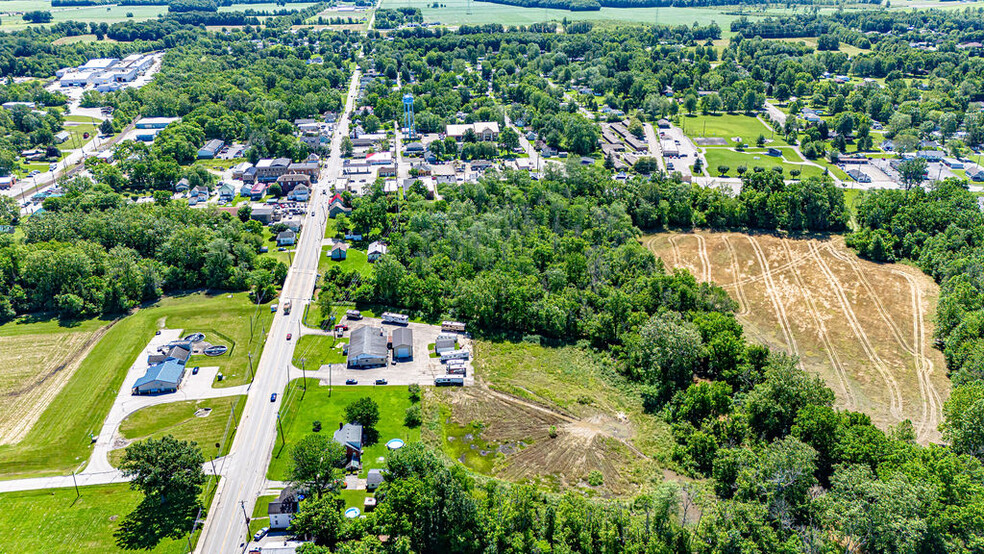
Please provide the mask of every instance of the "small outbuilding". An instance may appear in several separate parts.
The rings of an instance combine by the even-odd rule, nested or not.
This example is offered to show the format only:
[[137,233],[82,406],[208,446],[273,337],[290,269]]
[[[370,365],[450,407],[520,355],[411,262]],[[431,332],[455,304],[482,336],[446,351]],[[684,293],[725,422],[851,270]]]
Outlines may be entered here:
[[384,474],[383,470],[379,469],[370,469],[367,474],[366,487],[366,491],[374,491],[383,483],[384,479]]
[[344,242],[336,242],[332,247],[330,254],[330,259],[338,261],[345,260],[347,256],[348,244]]
[[398,328],[393,331],[392,336],[392,346],[394,359],[401,359],[408,360],[413,358],[413,341],[412,330],[408,328]]

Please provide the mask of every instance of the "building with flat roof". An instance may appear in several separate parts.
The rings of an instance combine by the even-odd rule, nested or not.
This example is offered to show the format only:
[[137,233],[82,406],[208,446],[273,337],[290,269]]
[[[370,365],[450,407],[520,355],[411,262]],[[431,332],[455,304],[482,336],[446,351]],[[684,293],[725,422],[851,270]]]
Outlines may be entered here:
[[154,129],[158,130],[166,128],[169,125],[180,120],[180,118],[174,117],[147,117],[139,119],[135,124],[135,129]]
[[197,157],[200,159],[212,159],[218,154],[224,145],[223,141],[219,139],[211,139],[198,151]]

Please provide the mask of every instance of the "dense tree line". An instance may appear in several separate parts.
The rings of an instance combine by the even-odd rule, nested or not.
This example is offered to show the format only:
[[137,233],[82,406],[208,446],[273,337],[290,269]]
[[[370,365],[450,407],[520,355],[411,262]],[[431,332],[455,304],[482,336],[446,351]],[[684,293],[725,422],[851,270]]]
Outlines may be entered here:
[[124,312],[143,302],[154,300],[166,292],[206,287],[213,289],[267,291],[271,285],[281,284],[286,275],[286,264],[258,256],[261,240],[261,226],[256,222],[245,223],[218,211],[189,208],[185,202],[168,202],[169,195],[160,203],[133,204],[104,184],[94,185],[86,179],[80,178],[68,183],[65,196],[45,199],[43,211],[21,223],[26,238],[23,244],[14,243],[9,235],[0,235],[0,319],[8,320],[18,314],[43,311],[56,313],[69,319]]

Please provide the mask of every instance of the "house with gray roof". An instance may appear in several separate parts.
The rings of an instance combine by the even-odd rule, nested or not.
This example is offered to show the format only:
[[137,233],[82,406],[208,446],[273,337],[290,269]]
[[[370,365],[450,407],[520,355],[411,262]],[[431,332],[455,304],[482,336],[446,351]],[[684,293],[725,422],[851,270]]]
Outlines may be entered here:
[[352,331],[347,350],[347,367],[355,369],[360,369],[381,366],[385,366],[387,362],[388,352],[386,336],[382,328],[370,326],[361,326]]
[[355,423],[347,423],[339,425],[339,430],[334,433],[333,438],[336,442],[345,447],[347,461],[346,470],[357,470],[361,469],[362,440],[363,429],[361,424]]
[[375,490],[383,483],[384,479],[384,470],[375,468],[369,470],[367,475],[366,488],[367,491],[371,491]]
[[285,529],[289,526],[298,510],[300,496],[294,487],[288,487],[283,489],[276,500],[270,502],[268,506],[268,513],[271,529]]

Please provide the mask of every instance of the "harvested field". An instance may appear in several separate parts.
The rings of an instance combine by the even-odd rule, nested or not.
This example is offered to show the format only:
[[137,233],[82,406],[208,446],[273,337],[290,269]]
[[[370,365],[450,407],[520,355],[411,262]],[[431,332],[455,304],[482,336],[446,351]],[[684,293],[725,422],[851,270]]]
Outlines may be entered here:
[[4,399],[0,407],[0,445],[14,444],[22,440],[52,401],[62,389],[91,350],[110,327],[103,322],[87,322],[77,328],[55,330],[43,323],[36,333],[30,331],[32,324],[27,324],[27,329],[12,329],[10,334],[0,331],[0,349],[4,354],[4,370],[0,376],[0,398]]
[[672,267],[686,268],[700,281],[712,281],[726,289],[740,306],[737,313],[749,339],[798,356],[804,369],[819,374],[836,394],[838,406],[868,414],[882,429],[906,419],[912,420],[920,443],[938,442],[942,405],[950,390],[942,354],[931,346],[933,320],[938,293],[935,283],[915,267],[893,264],[875,264],[858,258],[839,238],[784,239],[776,236],[702,232],[687,234],[662,234],[643,237],[643,244]]

